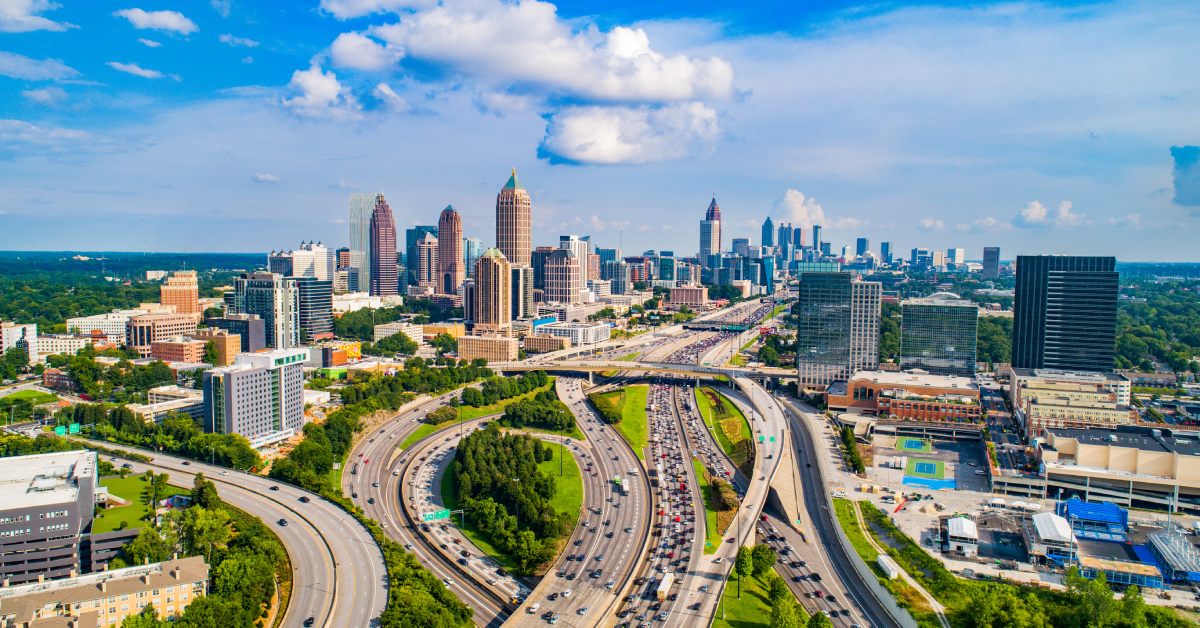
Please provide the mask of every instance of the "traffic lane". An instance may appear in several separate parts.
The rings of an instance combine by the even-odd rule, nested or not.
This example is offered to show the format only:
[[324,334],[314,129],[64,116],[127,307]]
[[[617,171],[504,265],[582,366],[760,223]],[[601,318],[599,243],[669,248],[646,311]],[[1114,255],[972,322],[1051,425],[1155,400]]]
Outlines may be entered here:
[[755,529],[760,541],[773,548],[779,557],[776,567],[810,614],[820,611],[826,611],[834,625],[855,625],[859,614],[852,600],[836,579],[826,577],[833,572],[827,562],[809,543],[805,543],[798,535],[774,515],[768,514],[766,521],[761,521]]

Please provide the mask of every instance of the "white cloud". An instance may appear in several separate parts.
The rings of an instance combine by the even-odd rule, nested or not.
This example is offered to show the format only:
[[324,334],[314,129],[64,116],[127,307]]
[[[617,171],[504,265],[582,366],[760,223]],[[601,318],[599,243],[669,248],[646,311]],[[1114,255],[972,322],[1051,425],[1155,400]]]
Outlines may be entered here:
[[251,178],[255,183],[277,183],[281,181],[281,178],[277,175],[269,173],[254,173]]
[[1085,214],[1072,211],[1073,205],[1070,201],[1063,201],[1059,204],[1055,218],[1055,224],[1059,226],[1069,227],[1082,225],[1087,222]]
[[683,103],[661,107],[583,106],[566,108],[551,116],[539,153],[555,161],[598,164],[644,163],[680,158],[709,144],[720,134],[716,111],[700,103]]
[[120,10],[113,12],[115,16],[126,18],[136,29],[148,29],[179,33],[185,35],[198,31],[198,26],[183,14],[176,11],[146,11],[138,8]]
[[675,102],[732,96],[734,71],[730,62],[718,57],[669,56],[652,49],[645,29],[618,26],[605,33],[592,24],[577,29],[557,16],[555,5],[537,0],[509,3],[498,0],[451,1],[401,17],[400,22],[374,28],[372,33],[403,50],[408,57],[435,62],[461,74],[501,86],[532,86],[554,93],[600,100],[647,102]]
[[235,36],[231,34],[221,34],[218,39],[222,43],[235,47],[239,46],[253,48],[259,46],[260,42],[252,39]]
[[1141,227],[1141,215],[1138,213],[1130,213],[1123,216],[1109,218],[1104,222],[1111,226],[1118,226]]
[[59,8],[60,5],[49,0],[5,0],[0,3],[0,32],[20,33],[44,30],[53,31],[63,31],[78,26],[65,22],[57,22],[37,14]]
[[23,90],[21,95],[30,101],[41,105],[50,106],[58,103],[67,99],[67,93],[61,88],[54,86],[44,88]]
[[90,135],[83,131],[58,127],[38,125],[21,120],[9,119],[0,119],[0,145],[9,144],[27,144],[48,146],[62,143],[66,141],[71,142],[88,139]]
[[520,113],[532,111],[541,103],[541,99],[528,95],[513,94],[501,91],[488,91],[478,96],[477,101],[480,109],[491,113],[500,114]]
[[945,224],[943,220],[927,217],[920,220],[918,224],[921,229],[925,231],[941,231],[945,229]]
[[809,228],[815,224],[823,225],[827,222],[823,207],[812,198],[793,188],[788,188],[782,198],[775,201],[773,208],[772,215],[777,218],[776,222],[789,222],[795,227]]
[[1089,224],[1085,214],[1073,211],[1073,205],[1071,201],[1061,201],[1052,217],[1048,208],[1039,201],[1028,202],[1020,211],[1015,221],[1016,226],[1027,227],[1036,227],[1047,226],[1051,224],[1061,227],[1074,227]]
[[990,216],[975,220],[972,224],[973,230],[992,232],[1005,231],[1011,228],[1010,224],[999,220]]
[[332,71],[327,72],[314,62],[308,70],[298,70],[293,73],[289,86],[293,96],[282,101],[283,106],[297,114],[308,118],[338,120],[357,119],[360,115],[361,106],[347,87],[343,87]]
[[135,63],[124,63],[111,61],[106,64],[115,70],[136,76],[149,79],[157,79],[169,77],[177,81],[181,79],[179,76],[174,74],[168,75],[156,70],[143,68]]
[[321,0],[320,5],[321,9],[339,19],[343,20],[377,13],[394,12],[412,8],[430,7],[436,5],[436,0]]
[[15,53],[0,51],[0,75],[18,79],[39,81],[68,79],[78,75],[76,70],[55,59],[38,60]]
[[367,36],[359,33],[350,32],[340,34],[330,47],[333,66],[368,71],[379,71],[394,65],[402,55],[398,50],[381,45]]
[[1028,227],[1033,227],[1042,225],[1047,222],[1048,210],[1041,202],[1036,200],[1028,203],[1021,209],[1017,217],[1016,222],[1019,226]]
[[148,39],[143,38],[139,38],[138,41],[144,45],[151,48],[157,48],[162,45],[160,42]]
[[223,17],[227,17],[230,15],[232,7],[232,0],[210,0],[210,6],[219,14]]
[[401,96],[394,91],[388,84],[382,82],[377,84],[372,93],[374,97],[382,102],[391,110],[401,112],[408,111],[410,107],[409,103]]

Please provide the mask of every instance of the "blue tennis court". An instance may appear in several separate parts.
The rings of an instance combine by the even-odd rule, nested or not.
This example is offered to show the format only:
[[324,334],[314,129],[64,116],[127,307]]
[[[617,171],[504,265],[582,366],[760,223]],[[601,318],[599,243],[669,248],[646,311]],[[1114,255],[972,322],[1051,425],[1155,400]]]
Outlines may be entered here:
[[897,441],[896,448],[903,451],[907,451],[924,453],[928,453],[932,451],[932,444],[928,439],[912,438],[902,438]]
[[917,473],[929,475],[934,475],[937,469],[937,464],[922,461],[915,464],[915,469]]

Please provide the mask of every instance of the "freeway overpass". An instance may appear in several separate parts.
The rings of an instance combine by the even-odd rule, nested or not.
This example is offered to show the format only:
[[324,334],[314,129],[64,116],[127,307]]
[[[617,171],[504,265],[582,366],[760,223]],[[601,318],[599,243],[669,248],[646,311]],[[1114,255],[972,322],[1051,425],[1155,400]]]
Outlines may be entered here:
[[768,367],[743,367],[681,364],[662,362],[643,362],[612,360],[584,360],[543,362],[534,360],[516,362],[503,362],[489,363],[489,367],[497,371],[509,372],[528,371],[560,371],[593,373],[597,372],[616,371],[656,374],[682,375],[692,377],[709,377],[720,375],[731,378],[742,377],[757,380],[775,378],[779,379],[796,378],[796,369]]

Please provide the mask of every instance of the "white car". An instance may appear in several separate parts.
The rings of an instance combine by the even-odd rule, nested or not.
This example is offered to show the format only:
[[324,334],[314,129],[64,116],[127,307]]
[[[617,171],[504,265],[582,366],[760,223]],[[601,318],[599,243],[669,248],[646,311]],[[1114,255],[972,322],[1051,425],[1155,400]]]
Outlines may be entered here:
[[565,598],[569,598],[573,592],[572,589],[568,588],[562,592],[561,597]]
[[539,602],[536,602],[527,608],[527,613],[531,614],[535,613],[539,610],[541,606]]

